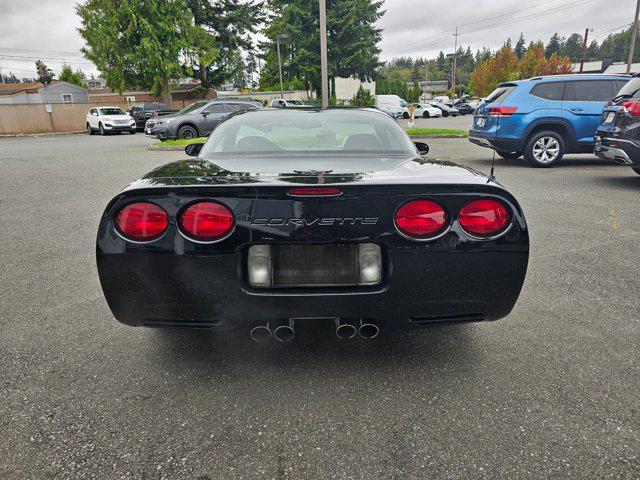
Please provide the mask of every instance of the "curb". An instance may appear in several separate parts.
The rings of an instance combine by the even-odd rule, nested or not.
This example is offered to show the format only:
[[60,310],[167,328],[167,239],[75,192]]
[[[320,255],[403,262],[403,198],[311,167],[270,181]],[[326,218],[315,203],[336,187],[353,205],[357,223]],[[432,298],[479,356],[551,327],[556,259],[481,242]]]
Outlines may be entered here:
[[33,138],[49,136],[54,136],[74,134],[79,134],[86,133],[86,130],[78,130],[80,131],[58,132],[46,132],[30,134],[0,134],[0,138],[12,138],[31,137]]

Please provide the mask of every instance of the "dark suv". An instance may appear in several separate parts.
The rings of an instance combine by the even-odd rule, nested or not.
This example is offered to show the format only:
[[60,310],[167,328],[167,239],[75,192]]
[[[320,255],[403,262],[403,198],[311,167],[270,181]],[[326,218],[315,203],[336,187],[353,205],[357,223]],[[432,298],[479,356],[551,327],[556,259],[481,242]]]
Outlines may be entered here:
[[629,165],[636,173],[640,174],[640,74],[636,74],[618,93],[605,108],[601,119],[601,123],[596,132],[594,153],[600,158],[612,160],[618,163]]
[[469,131],[469,140],[475,144],[494,149],[502,157],[512,159],[522,156],[531,166],[549,167],[559,162],[565,153],[581,153],[592,152],[594,147],[594,137],[605,104],[614,97],[616,92],[628,82],[631,77],[620,75],[595,75],[586,74],[537,77],[526,80],[502,83],[478,107],[475,112],[473,125]]
[[214,130],[216,126],[233,114],[260,109],[257,105],[251,101],[235,100],[211,100],[198,102],[185,108],[173,115],[149,119],[145,130],[148,135],[156,136],[159,140],[174,139],[189,139],[208,135]]

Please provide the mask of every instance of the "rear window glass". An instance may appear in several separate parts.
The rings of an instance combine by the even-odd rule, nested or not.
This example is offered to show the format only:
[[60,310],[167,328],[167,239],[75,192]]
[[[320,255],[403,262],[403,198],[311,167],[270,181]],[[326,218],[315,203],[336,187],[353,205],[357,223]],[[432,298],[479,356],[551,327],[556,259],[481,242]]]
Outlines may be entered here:
[[610,80],[593,80],[589,81],[574,81],[568,82],[565,89],[564,100],[567,101],[584,101],[607,102],[614,96],[613,87],[613,82]]
[[330,153],[340,152],[344,153],[361,151],[380,152],[387,154],[415,154],[414,146],[405,133],[395,122],[385,115],[355,111],[296,112],[289,110],[276,112],[259,112],[236,116],[225,122],[215,129],[204,149],[204,156],[223,154],[243,154],[265,152],[276,152],[280,155],[299,152]]
[[562,100],[565,82],[547,82],[545,83],[540,83],[534,86],[530,93],[535,96],[545,99],[549,100],[558,101]]
[[498,87],[485,98],[484,101],[486,103],[494,102],[495,103],[499,102],[505,99],[508,95],[516,86],[504,86],[502,87]]
[[[635,97],[640,96],[640,78],[633,78],[627,82],[621,87],[617,93],[617,95],[626,95],[631,97]],[[621,83],[619,80],[617,83]]]

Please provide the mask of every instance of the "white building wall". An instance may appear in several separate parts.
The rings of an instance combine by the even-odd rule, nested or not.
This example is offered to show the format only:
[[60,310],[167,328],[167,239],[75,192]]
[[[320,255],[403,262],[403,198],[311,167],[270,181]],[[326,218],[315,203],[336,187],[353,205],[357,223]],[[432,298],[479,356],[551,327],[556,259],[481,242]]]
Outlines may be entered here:
[[370,91],[371,95],[375,95],[375,87],[376,85],[374,81],[370,82],[362,82],[358,79],[353,77],[348,78],[336,78],[335,81],[336,98],[339,100],[352,100],[361,85],[364,89]]

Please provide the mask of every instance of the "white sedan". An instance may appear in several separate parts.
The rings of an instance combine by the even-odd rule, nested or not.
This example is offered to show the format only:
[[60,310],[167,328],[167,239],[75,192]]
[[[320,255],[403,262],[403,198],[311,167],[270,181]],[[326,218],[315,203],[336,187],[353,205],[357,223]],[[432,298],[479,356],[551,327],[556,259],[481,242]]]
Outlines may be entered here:
[[[414,118],[422,118],[439,117],[443,114],[441,110],[432,106],[428,104],[414,103]],[[403,118],[407,119],[410,117],[409,112],[409,105],[405,106],[407,107],[403,107]]]
[[101,106],[99,107],[91,108],[87,114],[86,121],[86,129],[91,136],[98,131],[102,136],[112,132],[120,133],[121,132],[128,132],[131,134],[136,134],[136,124],[134,119],[126,112],[120,108],[116,107]]

